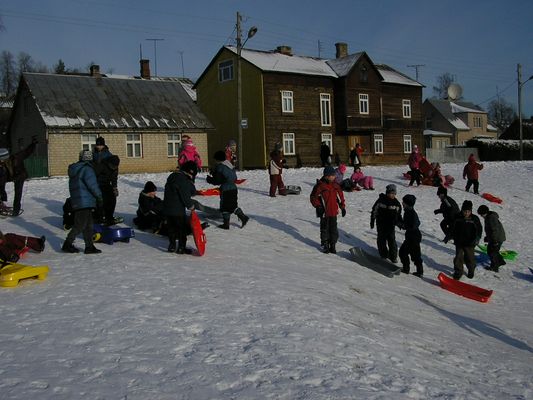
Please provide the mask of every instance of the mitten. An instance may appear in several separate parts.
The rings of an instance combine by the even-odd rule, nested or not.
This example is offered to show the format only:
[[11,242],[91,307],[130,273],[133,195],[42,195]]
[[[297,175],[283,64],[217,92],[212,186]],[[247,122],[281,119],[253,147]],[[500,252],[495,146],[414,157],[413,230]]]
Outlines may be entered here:
[[342,207],[341,212],[342,217],[345,217],[346,215],[346,210],[347,209],[343,208]]
[[324,213],[325,213],[325,209],[321,206],[316,208],[316,216],[319,218],[323,217]]
[[435,210],[434,211],[435,216],[436,215],[439,214],[440,210],[441,209],[437,209]]

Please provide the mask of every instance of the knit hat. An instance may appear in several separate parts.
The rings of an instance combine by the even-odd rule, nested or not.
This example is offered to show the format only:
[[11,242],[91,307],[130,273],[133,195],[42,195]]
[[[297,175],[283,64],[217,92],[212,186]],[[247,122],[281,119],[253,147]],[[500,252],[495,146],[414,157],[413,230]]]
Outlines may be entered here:
[[79,160],[82,161],[93,161],[93,153],[89,150],[81,150],[79,154]]
[[216,161],[220,161],[221,162],[226,160],[226,156],[224,151],[220,150],[215,152],[213,157]]
[[392,193],[395,194],[397,193],[397,190],[396,185],[392,184],[390,184],[386,186],[386,194]]
[[461,210],[461,211],[468,210],[472,211],[473,207],[473,203],[471,201],[467,200],[465,200],[462,205]]
[[228,141],[228,146],[236,146],[236,141],[232,139]]
[[416,202],[416,198],[415,196],[411,194],[408,194],[404,196],[402,200],[407,206],[414,207],[414,206]]
[[186,161],[180,168],[180,170],[191,175],[193,177],[195,177],[198,171],[198,168],[195,162],[191,161]]
[[346,165],[344,164],[340,164],[338,168],[339,172],[341,172],[343,175],[346,171]]
[[324,169],[323,174],[324,176],[328,176],[335,175],[335,171],[333,167],[331,166],[326,166]]
[[1,161],[6,160],[9,158],[10,154],[9,155],[9,150],[5,148],[0,148],[0,159]]
[[443,186],[439,186],[437,191],[437,195],[444,194],[446,197],[447,193],[447,188]]
[[98,146],[99,145],[105,146],[105,139],[102,137],[98,137],[96,140],[95,144]]
[[469,163],[470,162],[472,162],[476,161],[475,155],[472,153],[471,153],[468,158]]
[[489,210],[489,208],[485,205],[480,205],[477,211],[478,214],[483,216],[484,215],[488,214]]
[[188,139],[184,141],[184,146],[193,146],[194,144],[192,140],[193,139]]
[[157,190],[157,188],[155,184],[151,181],[147,181],[144,187],[143,192],[147,193],[156,192]]

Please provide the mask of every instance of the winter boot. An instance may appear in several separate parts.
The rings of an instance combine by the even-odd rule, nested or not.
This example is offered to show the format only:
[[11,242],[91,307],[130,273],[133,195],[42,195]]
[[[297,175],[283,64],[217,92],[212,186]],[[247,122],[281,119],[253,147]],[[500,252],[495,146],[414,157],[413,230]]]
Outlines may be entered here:
[[85,248],[84,253],[85,254],[97,254],[102,253],[102,251],[98,249],[93,245],[90,246]]
[[222,229],[229,230],[230,228],[230,224],[229,226],[230,220],[230,216],[228,215],[223,215],[223,224],[219,225],[218,227]]
[[62,247],[62,251],[68,253],[78,253],[79,251],[79,249],[74,246],[71,242],[65,241]]
[[245,228],[244,227],[247,223],[249,219],[249,217],[245,215],[241,209],[239,208],[237,208],[234,213],[235,213],[241,222],[241,228]]
[[176,245],[175,241],[171,242],[170,241],[168,248],[168,252],[172,253],[176,252]]
[[329,245],[329,252],[333,254],[334,254],[338,253],[336,252],[336,248],[335,243],[333,243]]
[[322,251],[321,249],[322,253],[328,254],[330,252],[330,248],[328,242],[323,242],[321,245]]
[[402,273],[409,274],[410,272],[410,268],[407,264],[407,266],[404,265],[401,271]]
[[179,241],[178,242],[178,247],[176,253],[179,254],[192,254],[192,250],[188,248],[186,248],[186,241],[183,242]]
[[42,252],[45,248],[46,237],[44,235],[39,238],[39,240],[40,250],[38,250]]
[[421,265],[416,265],[416,272],[415,272],[412,274],[418,277],[422,278],[423,274],[423,266]]
[[210,226],[211,225],[207,222],[203,222],[202,224],[201,222],[201,226],[202,230],[204,230]]

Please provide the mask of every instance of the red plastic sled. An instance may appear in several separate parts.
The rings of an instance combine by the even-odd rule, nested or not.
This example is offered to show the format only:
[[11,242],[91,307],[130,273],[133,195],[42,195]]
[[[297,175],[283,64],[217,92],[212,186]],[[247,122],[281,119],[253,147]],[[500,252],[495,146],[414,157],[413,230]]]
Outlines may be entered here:
[[495,203],[500,204],[504,201],[503,200],[489,193],[482,193],[481,197],[482,197],[487,200]]
[[217,188],[211,188],[207,189],[201,189],[196,191],[197,196],[198,195],[205,196],[217,196],[220,194],[220,190]]
[[206,237],[203,231],[200,220],[195,211],[193,210],[190,217],[190,224],[195,243],[197,249],[200,256],[201,256],[205,253],[206,241]]
[[485,303],[488,302],[493,292],[494,291],[482,288],[466,283],[456,280],[448,276],[443,273],[438,274],[438,279],[440,283],[442,288],[459,295],[473,300]]

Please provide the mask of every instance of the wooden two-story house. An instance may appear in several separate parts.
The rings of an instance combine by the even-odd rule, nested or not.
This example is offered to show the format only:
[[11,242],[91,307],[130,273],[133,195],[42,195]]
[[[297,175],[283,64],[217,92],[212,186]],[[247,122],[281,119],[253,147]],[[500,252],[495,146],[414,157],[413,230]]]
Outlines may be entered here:
[[[242,136],[243,167],[248,168],[263,168],[267,164],[270,151],[280,142],[289,165],[315,166],[319,164],[320,144],[325,141],[342,162],[346,162],[351,147],[359,142],[365,150],[364,163],[383,163],[404,162],[413,144],[423,145],[421,106],[423,85],[385,65],[375,65],[365,52],[349,55],[346,43],[337,43],[336,59],[325,59],[293,55],[290,46],[280,46],[275,51],[241,50],[242,99],[242,115],[246,122]],[[195,84],[198,104],[217,130],[209,139],[209,154],[224,147],[230,139],[237,140],[238,130],[237,87],[237,48],[225,46],[218,52]]]

